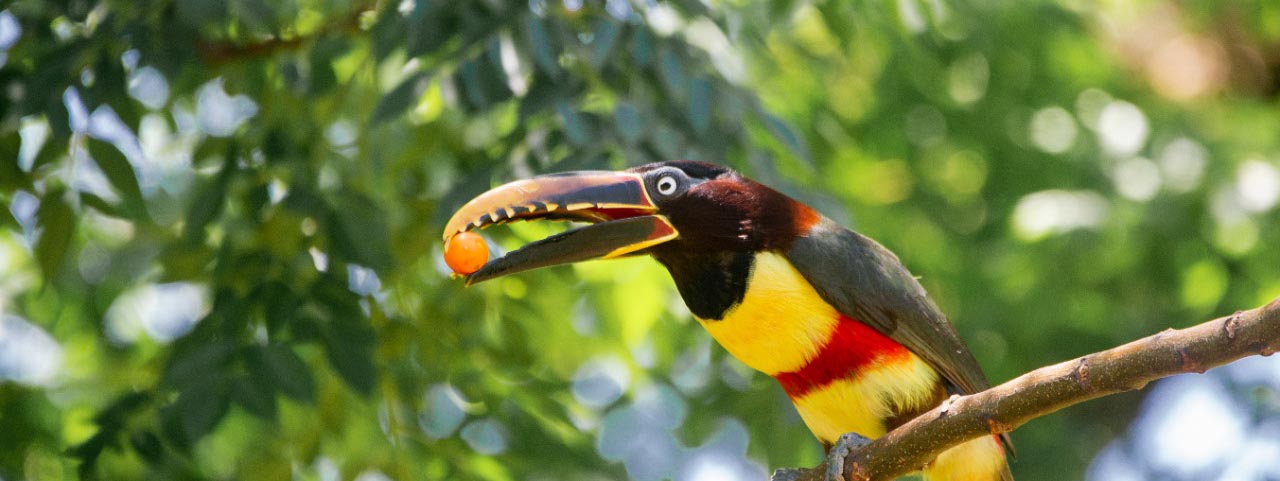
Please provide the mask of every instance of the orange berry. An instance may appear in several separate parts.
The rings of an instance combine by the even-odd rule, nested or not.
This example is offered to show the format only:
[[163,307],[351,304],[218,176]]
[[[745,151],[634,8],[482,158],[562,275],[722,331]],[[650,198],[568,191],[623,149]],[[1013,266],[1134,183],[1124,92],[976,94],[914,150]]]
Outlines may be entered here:
[[489,254],[487,245],[481,236],[473,232],[460,232],[449,239],[445,245],[444,257],[447,264],[456,274],[467,275],[477,271],[487,262]]

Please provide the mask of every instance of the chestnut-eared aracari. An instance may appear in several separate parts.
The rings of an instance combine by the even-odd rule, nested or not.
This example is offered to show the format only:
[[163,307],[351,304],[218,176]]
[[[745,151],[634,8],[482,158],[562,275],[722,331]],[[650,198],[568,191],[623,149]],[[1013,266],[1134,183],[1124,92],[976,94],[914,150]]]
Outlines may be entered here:
[[[693,161],[674,161],[646,165],[620,172],[569,172],[512,182],[483,193],[460,208],[446,226],[444,241],[463,231],[511,221],[553,219],[584,221],[591,224],[530,243],[488,263],[465,279],[469,284],[544,266],[633,255],[649,255],[666,267],[689,310],[720,345],[741,362],[777,380],[810,430],[830,450],[849,432],[872,439],[945,401],[950,395],[974,393],[989,386],[978,364],[945,316],[894,254],[871,239],[844,228],[805,205],[723,166]],[[976,481],[1011,480],[1005,457],[1008,439],[991,436],[972,440],[943,452],[922,470],[929,481]]]

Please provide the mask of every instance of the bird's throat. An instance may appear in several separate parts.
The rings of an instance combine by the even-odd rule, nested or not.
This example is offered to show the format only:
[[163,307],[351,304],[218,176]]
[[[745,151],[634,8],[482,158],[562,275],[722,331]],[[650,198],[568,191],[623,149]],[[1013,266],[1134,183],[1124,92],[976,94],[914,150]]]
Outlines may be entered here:
[[745,297],[754,263],[755,254],[729,251],[707,252],[689,254],[676,251],[668,254],[655,254],[655,258],[667,267],[686,305],[697,318],[705,320],[719,320],[724,318],[725,314],[742,302]]

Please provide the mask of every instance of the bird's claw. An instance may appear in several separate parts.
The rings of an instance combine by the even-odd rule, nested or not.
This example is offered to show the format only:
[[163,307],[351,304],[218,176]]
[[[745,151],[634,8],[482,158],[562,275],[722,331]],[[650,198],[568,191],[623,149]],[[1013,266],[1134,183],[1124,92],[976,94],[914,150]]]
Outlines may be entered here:
[[843,481],[845,478],[845,460],[849,454],[871,442],[871,439],[858,434],[850,432],[841,435],[836,444],[827,452],[826,472],[825,481]]
[[793,468],[780,468],[775,470],[769,481],[801,481],[805,479],[806,471],[805,469]]

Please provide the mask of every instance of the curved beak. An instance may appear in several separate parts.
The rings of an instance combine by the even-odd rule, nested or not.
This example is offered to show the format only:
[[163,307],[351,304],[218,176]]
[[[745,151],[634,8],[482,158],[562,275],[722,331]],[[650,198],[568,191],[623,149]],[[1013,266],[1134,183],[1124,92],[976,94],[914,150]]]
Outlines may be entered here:
[[677,238],[679,234],[667,218],[658,214],[658,209],[646,190],[644,180],[639,174],[624,172],[570,172],[511,182],[488,191],[469,201],[455,213],[446,226],[443,236],[446,245],[453,236],[465,231],[518,220],[569,220],[589,222],[593,225],[571,230],[531,243],[502,257],[491,260],[476,272],[465,277],[468,285],[490,279],[531,269],[594,259],[609,259],[636,253],[649,247]]

